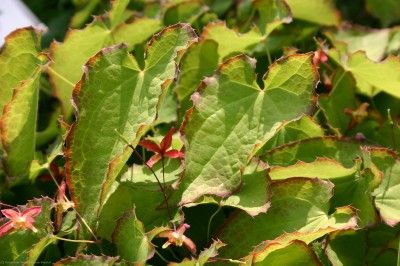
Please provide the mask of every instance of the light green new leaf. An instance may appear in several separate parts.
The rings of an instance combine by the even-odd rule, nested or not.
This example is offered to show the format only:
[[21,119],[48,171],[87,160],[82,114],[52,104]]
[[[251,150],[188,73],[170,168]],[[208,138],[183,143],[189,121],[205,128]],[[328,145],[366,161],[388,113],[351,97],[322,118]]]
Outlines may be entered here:
[[14,89],[12,100],[4,106],[3,115],[0,121],[0,128],[2,144],[5,154],[4,167],[8,176],[15,178],[13,181],[21,180],[21,178],[27,174],[30,162],[34,159],[35,153],[35,138],[39,96],[39,84],[42,68],[42,66],[38,66],[32,76],[28,79],[22,82],[18,87]]
[[318,74],[311,61],[313,53],[301,55],[293,55],[279,60],[272,65],[266,75],[264,83],[265,89],[261,90],[256,83],[254,71],[255,64],[254,60],[246,56],[238,56],[227,61],[218,69],[213,77],[204,80],[196,93],[192,97],[195,106],[187,113],[182,129],[183,134],[186,139],[186,150],[185,154],[186,170],[180,189],[183,193],[181,204],[192,202],[202,195],[209,194],[226,197],[232,194],[240,186],[241,176],[241,170],[245,165],[247,157],[252,151],[257,142],[269,138],[282,123],[296,118],[310,109],[314,103],[314,88],[318,79]]
[[260,32],[257,28],[253,28],[248,32],[244,34],[240,34],[236,30],[228,28],[224,22],[220,22],[216,23],[209,23],[203,30],[201,37],[201,39],[210,40],[215,41],[218,45],[217,49],[218,53],[219,62],[221,62],[229,57],[243,53],[248,54],[252,54],[252,52],[255,48],[264,38]]
[[23,81],[31,77],[34,73],[40,61],[37,57],[40,52],[40,46],[41,34],[31,27],[16,30],[8,35],[5,39],[5,43],[1,50],[0,57],[0,119],[2,115],[4,105],[12,99],[13,95],[13,88],[17,87]]
[[314,23],[325,26],[334,26],[338,27],[340,23],[340,16],[338,11],[334,7],[331,0],[307,0],[306,5],[303,0],[286,0],[293,14],[293,18],[302,20]]
[[355,164],[353,167],[347,168],[335,160],[330,159],[326,158],[317,158],[315,161],[308,163],[300,161],[293,165],[288,166],[284,167],[280,166],[273,166],[272,164],[269,173],[270,176],[273,181],[278,180],[282,180],[287,178],[298,177],[317,177],[321,179],[329,180],[335,183],[335,180],[340,180],[344,179],[353,178],[357,171],[359,165]]
[[135,214],[134,210],[125,213],[122,217],[118,219],[116,227],[112,235],[112,239],[116,246],[118,254],[121,258],[131,262],[142,263],[153,256],[154,250],[153,246],[148,239],[145,233],[143,223],[138,220]]
[[335,232],[328,236],[327,241],[326,253],[328,258],[333,266],[359,265],[360,266],[367,265],[366,261],[367,247],[367,235],[365,230],[347,230],[343,231]]
[[319,179],[297,178],[292,178],[285,180],[276,182],[272,184],[272,193],[271,206],[267,213],[252,217],[243,212],[239,212],[228,220],[220,229],[216,237],[228,245],[228,246],[220,252],[222,257],[238,258],[245,255],[250,252],[251,247],[259,244],[264,241],[273,240],[278,237],[287,233],[298,232],[303,233],[320,231],[321,229],[332,228],[340,229],[349,228],[356,226],[356,217],[355,210],[349,207],[338,208],[333,214],[328,215],[330,200],[333,195],[333,183]]
[[[280,244],[287,244],[294,240],[298,240],[303,242],[308,245],[314,241],[330,233],[343,230],[347,230],[346,225],[342,228],[337,228],[331,227],[323,228],[313,232],[298,232],[298,231],[290,233],[286,233],[277,238],[273,240],[268,240],[263,242],[257,246],[252,253],[256,253],[262,251],[271,245]],[[354,214],[354,210],[347,207],[337,208],[337,212],[339,213],[341,212],[345,214]],[[356,226],[356,222],[355,220],[350,220],[347,227],[352,228]]]
[[[27,261],[31,257],[30,252],[40,252],[43,244],[42,242],[48,242],[44,239],[49,239],[47,234],[51,233],[51,227],[48,226],[51,221],[51,211],[54,203],[51,199],[46,197],[46,198],[32,200],[22,208],[21,213],[23,209],[35,206],[41,206],[41,211],[38,216],[34,217],[34,226],[37,230],[37,233],[30,229],[24,230],[22,229],[16,230],[4,236],[0,237],[0,258],[4,261],[18,261],[22,263],[35,262],[33,261]],[[37,258],[37,256],[33,256],[32,258]]]
[[101,256],[89,255],[80,255],[76,257],[70,257],[63,259],[59,261],[54,264],[56,266],[111,266],[116,265],[115,262],[120,258],[118,257]]
[[147,49],[144,69],[139,68],[136,60],[128,53],[126,45],[122,45],[106,48],[91,58],[86,67],[86,73],[76,87],[73,96],[78,115],[77,120],[71,127],[66,140],[66,172],[68,185],[71,191],[71,195],[77,209],[90,225],[94,226],[99,209],[104,202],[116,176],[121,170],[132,152],[113,130],[116,129],[127,139],[135,145],[141,136],[141,128],[148,126],[155,120],[159,96],[175,76],[176,72],[176,64],[175,59],[178,53],[182,53],[192,41],[196,41],[196,36],[193,30],[186,24],[179,24],[166,28],[152,39]]
[[294,240],[289,243],[283,244],[279,243],[275,243],[268,246],[262,251],[251,254],[243,259],[246,261],[246,265],[272,265],[276,266],[297,265],[313,265],[320,266],[321,262],[319,261],[317,256],[311,248],[305,243],[298,240]]
[[387,57],[383,62],[377,63],[367,58],[367,57],[364,51],[359,51],[348,55],[347,59],[344,59],[336,49],[332,49],[327,52],[328,56],[338,64],[343,67],[344,70],[350,72],[353,76],[356,82],[356,85],[359,92],[370,97],[372,97],[383,91],[395,97],[400,98],[400,58],[393,56]]
[[88,61],[90,57],[97,53],[101,48],[123,42],[127,43],[130,51],[136,45],[145,41],[161,28],[160,22],[156,20],[147,18],[136,19],[132,22],[127,24],[122,22],[120,18],[129,2],[128,0],[117,0],[112,2],[112,7],[110,12],[103,16],[95,17],[93,22],[81,30],[69,30],[63,43],[53,42],[50,48],[52,61],[48,69],[50,77],[54,87],[55,95],[61,101],[64,116],[68,118],[72,115],[73,108],[70,102],[73,88],[82,76],[82,66]]
[[375,198],[375,205],[378,210],[381,217],[384,222],[390,226],[394,226],[400,222],[400,162],[396,154],[386,149],[372,149],[370,152],[372,161],[379,169],[383,173],[383,177],[382,182],[377,189],[374,190],[372,194]]
[[385,54],[388,45],[389,39],[389,35],[390,31],[388,29],[372,30],[361,28],[354,27],[350,28],[346,28],[342,29],[337,32],[333,33],[329,32],[325,32],[325,34],[333,43],[335,47],[335,42],[339,42],[337,49],[344,45],[347,49],[341,52],[348,53],[352,53],[361,50],[365,51],[368,58],[377,61],[381,60]]

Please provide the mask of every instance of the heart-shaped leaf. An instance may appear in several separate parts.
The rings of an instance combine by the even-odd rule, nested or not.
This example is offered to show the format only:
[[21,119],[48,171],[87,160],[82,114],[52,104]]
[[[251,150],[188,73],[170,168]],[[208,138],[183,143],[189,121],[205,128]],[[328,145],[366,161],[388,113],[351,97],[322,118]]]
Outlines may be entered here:
[[256,82],[254,71],[255,64],[254,60],[246,56],[235,57],[222,64],[213,77],[204,80],[198,90],[192,97],[194,106],[186,115],[184,124],[181,129],[186,140],[186,150],[185,154],[186,170],[180,189],[183,193],[180,204],[192,202],[202,195],[209,194],[225,197],[230,195],[239,187],[241,180],[241,170],[245,165],[247,158],[258,141],[270,138],[278,127],[285,121],[289,121],[298,117],[309,110],[314,105],[314,88],[318,80],[318,74],[311,61],[312,53],[302,55],[293,55],[277,61],[270,68],[264,80],[264,90],[260,89]]

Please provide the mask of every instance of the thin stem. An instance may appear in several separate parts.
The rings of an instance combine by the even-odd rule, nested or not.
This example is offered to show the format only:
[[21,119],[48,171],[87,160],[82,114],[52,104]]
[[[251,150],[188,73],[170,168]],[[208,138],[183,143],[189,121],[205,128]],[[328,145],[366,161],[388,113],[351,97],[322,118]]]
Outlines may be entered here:
[[99,241],[99,240],[94,233],[83,217],[79,214],[79,212],[75,209],[77,215],[88,230],[93,237],[94,237],[95,241],[94,243],[98,243]]
[[75,84],[74,84],[70,81],[66,79],[66,78],[61,75],[56,71],[50,67],[48,66],[47,65],[47,69],[51,71],[51,72],[62,80],[66,83],[73,87],[75,87]]
[[[77,215],[83,223],[93,237],[93,238],[97,241],[92,243],[100,242],[96,236],[93,232],[93,231],[89,226],[82,216],[79,213],[76,209],[75,207],[74,209]],[[49,172],[51,177],[58,188],[60,188],[60,186],[54,176],[50,168],[49,167]],[[68,202],[69,202],[69,199],[64,194],[64,200]]]
[[268,59],[269,65],[272,65],[272,61],[269,48],[267,38],[265,38],[266,51]]
[[255,14],[255,9],[253,8],[249,17],[246,21],[241,27],[241,32],[245,31],[249,25],[252,21]]
[[397,261],[397,266],[400,266],[400,236],[399,238],[398,248]]
[[394,150],[397,150],[396,142],[395,140],[394,123],[391,117],[390,110],[391,109],[387,109],[388,118],[391,128],[391,134],[392,142]]
[[343,71],[341,75],[336,83],[332,89],[333,92],[344,77],[346,73],[346,71]]
[[164,190],[166,189],[165,176],[164,160],[164,156],[163,155],[161,159],[162,165],[162,172],[163,184]]
[[121,134],[119,133],[117,129],[115,129],[115,131],[122,141],[126,143],[128,147],[130,147],[138,157],[152,173],[154,177],[155,177],[160,188],[163,194],[165,203],[167,207],[170,220],[171,223],[174,227],[175,229],[175,223],[174,225],[173,220],[170,208],[167,197],[166,192],[158,177],[154,171],[144,160],[140,154],[133,145],[129,143],[127,139]]
[[214,218],[222,208],[221,206],[218,206],[218,208],[211,216],[208,223],[207,232],[207,242],[209,242],[210,237],[210,233],[211,225],[212,221]]
[[18,207],[7,204],[0,202],[0,205],[9,207],[13,209],[18,209]]
[[64,238],[53,235],[52,234],[52,238],[69,242],[82,243],[88,243],[92,244],[97,242],[94,241],[86,240],[76,240]]
[[160,257],[161,260],[168,264],[170,262],[164,258],[157,250],[158,249],[154,249],[156,254]]

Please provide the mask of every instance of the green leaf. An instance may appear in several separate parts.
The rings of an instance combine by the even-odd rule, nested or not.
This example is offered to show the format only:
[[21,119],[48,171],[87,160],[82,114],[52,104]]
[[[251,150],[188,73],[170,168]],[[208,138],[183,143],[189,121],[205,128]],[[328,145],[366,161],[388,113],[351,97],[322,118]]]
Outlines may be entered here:
[[361,155],[360,147],[356,142],[343,140],[336,137],[320,137],[318,138],[306,139],[284,145],[267,152],[260,157],[262,160],[270,165],[283,166],[288,166],[296,164],[299,161],[307,162],[309,163],[314,161],[320,157],[325,157],[340,162],[344,167],[348,168],[354,166],[354,160]]
[[400,2],[396,0],[386,0],[384,4],[382,4],[382,2],[378,0],[366,0],[366,6],[369,12],[378,19],[380,20],[383,27],[387,27],[388,26],[394,22],[399,21],[400,13]]
[[[281,180],[294,177],[316,177],[320,179],[329,180],[335,184],[334,196],[332,200],[332,207],[338,207],[346,205],[350,205],[357,209],[359,221],[358,225],[362,227],[374,224],[377,218],[372,200],[371,190],[376,184],[380,182],[379,175],[367,170],[362,170],[360,157],[363,155],[358,145],[332,138],[317,138],[295,142],[283,147],[279,147],[267,153],[263,159],[268,161],[268,163],[271,167],[270,174],[272,180]],[[286,159],[282,156],[291,152],[295,155],[295,160]],[[285,164],[281,166],[280,161],[285,159]],[[335,151],[336,148],[342,151]],[[346,151],[348,157],[346,159]]]
[[383,91],[395,97],[400,98],[400,77],[398,74],[400,70],[400,59],[395,56],[388,56],[385,61],[378,63],[368,59],[364,51],[359,51],[348,55],[348,59],[339,59],[340,55],[336,50],[333,49],[327,52],[329,56],[345,69],[343,70],[350,72],[354,77],[358,91],[359,92],[370,97],[372,97]]
[[[9,261],[32,262],[27,260],[30,258],[36,258],[43,249],[43,245],[49,242],[45,239],[50,239],[47,234],[51,234],[51,227],[48,225],[51,221],[51,210],[54,203],[50,198],[44,197],[46,198],[32,200],[28,204],[21,208],[22,210],[29,207],[38,206],[42,207],[40,214],[34,218],[34,227],[39,231],[35,232],[29,229],[27,230],[16,230],[4,236],[0,237],[0,257],[3,261]],[[31,254],[31,252],[35,253],[37,254]]]
[[333,4],[328,0],[308,0],[306,5],[302,0],[286,0],[293,14],[293,18],[303,20],[325,26],[334,26],[338,27],[340,23],[340,17],[339,12],[335,9]]
[[332,84],[333,88],[329,95],[320,95],[318,99],[318,103],[321,109],[325,115],[329,125],[343,134],[349,127],[350,122],[352,117],[344,112],[347,108],[353,110],[357,109],[357,105],[355,97],[355,82],[353,78],[349,72],[337,71],[332,79]]
[[247,261],[246,265],[275,265],[279,266],[292,265],[321,265],[320,261],[319,261],[317,256],[311,248],[307,246],[307,244],[301,241],[297,240],[293,240],[292,242],[285,244],[275,243],[266,247],[263,251],[252,254],[245,258],[243,258]]
[[172,2],[164,7],[164,25],[169,26],[167,25],[172,25],[180,22],[184,22],[193,24],[195,21],[209,9],[206,5],[204,5],[203,1],[197,0],[186,0],[188,1],[175,2],[177,3]]
[[[72,125],[66,140],[66,175],[72,198],[78,211],[86,220],[90,226],[94,225],[100,208],[106,199],[115,178],[119,173],[132,152],[120,139],[114,130],[116,129],[127,139],[135,145],[141,136],[143,128],[150,125],[155,118],[158,99],[163,90],[175,76],[176,70],[175,58],[178,53],[182,53],[189,43],[197,38],[188,24],[178,24],[165,29],[153,38],[147,50],[144,69],[139,68],[136,60],[129,54],[125,45],[116,46],[104,49],[89,60],[86,66],[86,73],[75,89],[73,97],[78,113],[77,121]],[[118,108],[108,108],[117,104]]]
[[318,179],[298,178],[292,178],[281,181],[278,181],[272,184],[272,191],[271,206],[267,213],[253,217],[249,216],[243,212],[239,212],[228,220],[220,229],[216,237],[229,245],[221,252],[221,256],[225,257],[238,258],[246,255],[251,247],[259,244],[264,241],[272,240],[284,234],[298,231],[299,233],[316,232],[322,229],[329,228],[337,228],[335,229],[350,228],[356,226],[356,217],[355,210],[349,207],[338,208],[333,214],[328,215],[330,200],[333,195],[333,184],[329,182]]
[[39,95],[39,82],[42,69],[42,66],[38,66],[32,76],[23,82],[18,87],[14,89],[12,100],[4,106],[3,115],[0,121],[0,126],[2,145],[5,152],[5,156],[4,165],[7,175],[14,178],[13,181],[17,181],[27,174],[30,162],[34,159],[35,153],[35,140]]
[[370,150],[372,162],[382,171],[383,176],[382,183],[372,193],[375,198],[375,205],[378,210],[381,217],[384,222],[390,226],[394,226],[400,222],[400,208],[399,204],[400,202],[399,198],[400,192],[400,161],[395,153],[385,149],[380,149],[376,148]]
[[333,266],[352,265],[366,265],[365,256],[367,252],[366,230],[347,230],[345,231],[341,231],[335,232],[329,235],[327,239],[327,246],[325,251],[329,259]]
[[215,41],[202,39],[201,41],[190,46],[188,50],[182,58],[180,68],[181,72],[178,79],[176,90],[179,100],[181,101],[186,98],[193,93],[200,83],[201,80],[206,76],[211,76],[218,66],[219,62],[219,57],[217,51],[218,44]]
[[256,82],[254,72],[254,61],[246,56],[240,56],[230,59],[221,66],[213,77],[204,79],[197,93],[192,96],[194,107],[187,113],[182,129],[183,134],[186,139],[186,150],[185,154],[186,170],[181,187],[183,194],[180,204],[192,202],[202,195],[209,194],[226,197],[230,195],[239,187],[241,179],[240,169],[245,165],[247,157],[252,151],[256,143],[261,140],[270,138],[283,121],[288,121],[295,118],[308,111],[314,102],[314,88],[318,79],[318,74],[311,62],[312,54],[290,56],[277,61],[270,68],[264,80],[265,89],[261,91]]
[[66,258],[59,261],[54,264],[56,266],[110,266],[115,265],[115,262],[120,258],[116,257],[103,256],[87,255],[78,255],[80,256]]
[[335,33],[326,32],[326,34],[331,40],[336,47],[335,43],[338,43],[339,47],[345,46],[347,49],[343,52],[348,53],[352,53],[361,50],[365,51],[367,57],[372,60],[376,61],[380,61],[384,57],[389,41],[389,35],[390,31],[388,29],[374,30],[362,28],[353,27],[351,28],[346,28],[342,29]]
[[257,0],[252,2],[252,4],[259,14],[259,18],[258,25],[263,35],[267,36],[275,29],[284,23],[288,23],[292,22],[292,15],[291,11],[289,7],[285,1],[273,0]]
[[218,53],[219,62],[221,62],[229,57],[243,53],[247,54],[251,54],[255,48],[264,38],[260,32],[257,28],[253,28],[248,32],[244,34],[240,34],[236,30],[228,28],[224,22],[219,22],[217,23],[209,23],[203,30],[201,37],[201,39],[210,40],[215,41],[218,45],[217,49]]
[[130,51],[136,45],[145,41],[161,28],[160,22],[156,20],[146,18],[136,19],[130,23],[123,23],[120,19],[129,1],[125,0],[117,0],[112,2],[112,9],[107,15],[95,17],[93,22],[81,30],[69,30],[63,43],[53,42],[50,48],[52,61],[48,69],[51,80],[53,84],[56,97],[61,101],[64,117],[68,118],[72,115],[73,108],[70,102],[73,88],[83,75],[82,66],[95,54],[104,47],[123,42],[127,43]]
[[[98,234],[108,240],[111,240],[111,234],[116,225],[116,220],[125,212],[130,211],[135,204],[135,213],[139,220],[143,222],[147,230],[153,229],[153,227],[168,223],[169,219],[167,209],[160,207],[164,200],[161,190],[153,175],[148,168],[142,165],[133,165],[127,172],[122,175],[119,182],[115,182],[100,215],[99,220]],[[165,163],[165,179],[167,186],[173,185],[177,182],[182,169],[180,161],[176,159],[168,159]],[[153,165],[153,169],[158,177],[162,177],[162,170],[161,163]],[[173,215],[177,212],[176,208],[172,209]]]
[[201,266],[206,265],[206,264],[210,258],[216,257],[218,254],[218,249],[225,246],[225,244],[218,240],[214,240],[210,247],[202,251],[199,255],[198,259],[193,258],[191,259],[185,259],[181,262],[180,263],[176,263],[172,262],[167,265],[171,266]]
[[324,132],[323,128],[319,125],[309,116],[305,114],[300,117],[300,119],[293,120],[282,124],[277,130],[275,134],[272,138],[267,140],[266,143],[258,144],[255,150],[257,156],[262,154],[276,147],[292,142],[305,139],[311,138],[320,137],[324,136]]
[[354,175],[356,174],[359,165],[355,164],[351,167],[347,168],[335,160],[330,159],[326,158],[318,158],[314,161],[309,163],[300,161],[292,165],[283,167],[281,166],[272,166],[269,172],[269,174],[272,180],[282,180],[287,178],[298,177],[310,177],[308,178],[317,177],[321,179],[328,180],[331,180],[334,184],[336,180],[347,179],[349,178],[354,179]]
[[125,213],[122,217],[118,219],[116,227],[112,235],[112,239],[116,246],[119,256],[123,259],[127,260],[131,262],[136,262],[142,263],[153,256],[154,250],[153,246],[147,238],[144,229],[143,223],[138,220],[135,214],[134,210]]
[[243,210],[253,217],[263,212],[266,212],[270,206],[271,190],[271,181],[268,174],[268,166],[256,159],[254,159],[244,168],[240,189],[234,194],[222,199],[218,198],[205,197],[199,200],[194,203],[186,204],[185,207],[191,207],[200,204],[217,204],[220,206],[231,206]]
[[0,119],[2,114],[4,105],[12,99],[13,95],[13,88],[19,86],[22,81],[30,78],[36,72],[37,66],[41,61],[37,57],[40,52],[40,44],[41,36],[40,32],[36,31],[31,27],[16,30],[8,35],[5,40],[5,44],[2,48],[0,55]]

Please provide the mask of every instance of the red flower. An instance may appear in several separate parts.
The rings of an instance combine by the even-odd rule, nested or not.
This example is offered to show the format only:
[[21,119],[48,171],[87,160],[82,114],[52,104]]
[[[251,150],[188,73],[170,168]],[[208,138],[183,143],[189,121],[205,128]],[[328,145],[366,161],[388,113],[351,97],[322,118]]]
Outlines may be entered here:
[[184,235],[184,233],[190,226],[187,224],[181,224],[177,230],[171,230],[162,232],[157,235],[157,237],[169,238],[168,239],[168,240],[162,247],[162,248],[166,248],[170,245],[179,246],[185,245],[193,255],[196,255],[196,246],[192,240]]
[[34,222],[33,216],[34,217],[40,214],[41,210],[41,206],[36,206],[27,209],[22,212],[22,213],[14,211],[13,209],[7,209],[1,210],[1,211],[6,218],[11,219],[11,220],[0,227],[0,237],[1,237],[10,233],[15,230],[23,229],[24,230],[30,229],[34,231],[35,232],[37,232],[37,229],[33,226]]
[[171,147],[172,141],[172,136],[175,130],[173,126],[169,131],[158,146],[155,142],[147,141],[141,141],[140,140],[139,145],[150,151],[152,151],[156,153],[156,154],[151,157],[147,163],[148,166],[151,167],[157,162],[165,156],[171,158],[182,158],[184,157],[184,153],[174,149],[170,150],[167,150]]

